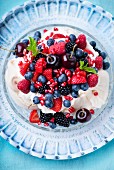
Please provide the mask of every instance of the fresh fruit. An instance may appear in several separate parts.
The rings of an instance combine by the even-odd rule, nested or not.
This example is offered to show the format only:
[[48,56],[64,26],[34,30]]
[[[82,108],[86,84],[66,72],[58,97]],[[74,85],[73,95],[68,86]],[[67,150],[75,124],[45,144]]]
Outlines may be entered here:
[[89,110],[85,108],[81,109],[79,109],[76,113],[76,120],[81,123],[83,123],[88,122],[91,118],[91,114]]
[[62,34],[54,34],[53,37],[53,39],[65,38],[66,37]]
[[39,75],[38,80],[38,82],[40,82],[44,84],[47,82],[45,81],[47,81],[45,76],[41,75]]
[[105,52],[100,52],[100,55],[103,59],[104,61],[106,59],[107,55]]
[[85,83],[80,85],[80,89],[84,91],[87,91],[89,87],[88,84],[89,83]]
[[29,121],[32,123],[38,123],[39,121],[39,116],[37,112],[37,110],[33,110],[33,112],[32,110],[29,117]]
[[43,72],[43,68],[47,67],[46,66],[46,63],[45,58],[41,58],[37,60],[35,67],[35,71],[39,73],[42,73]]
[[45,101],[45,105],[47,108],[51,108],[52,110],[53,105],[54,105],[52,100],[48,100],[50,99],[46,100]]
[[19,81],[17,85],[17,88],[22,92],[26,94],[29,93],[30,89],[30,81],[25,79],[24,79],[20,81]]
[[71,96],[74,98],[78,98],[78,92],[72,91]]
[[43,74],[47,79],[48,80],[52,79],[52,69],[50,67],[49,69],[45,69],[43,72]]
[[87,79],[87,80],[89,87],[95,87],[97,85],[98,81],[98,75],[96,74],[92,74],[88,76]]
[[31,71],[35,71],[35,63],[31,63],[29,66],[29,70]]
[[40,73],[36,72],[35,71],[32,79],[33,82],[37,82],[36,81]]
[[49,48],[49,53],[52,54],[61,55],[65,53],[65,42],[60,42],[54,45],[51,45]]
[[33,63],[36,63],[38,59],[42,58],[46,58],[46,55],[42,54],[43,53],[38,53],[35,58],[34,57]]
[[70,120],[65,117],[64,113],[60,112],[58,112],[54,114],[55,121],[58,125],[66,127],[69,127],[70,123]]
[[80,90],[80,85],[76,84],[78,85],[72,85],[72,91],[77,92]]
[[40,119],[42,123],[44,123],[48,122],[52,119],[53,115],[50,113],[48,113],[46,114],[40,111]]
[[26,73],[24,76],[26,80],[31,80],[33,77],[33,73],[29,71],[27,72]]
[[82,58],[84,53],[82,52],[84,51],[79,48],[77,48],[75,54],[76,52],[76,57],[77,59],[81,59]]
[[70,124],[75,125],[77,123],[76,119],[71,119],[70,122]]
[[57,125],[54,123],[50,123],[50,127],[53,129],[55,129]]
[[76,66],[76,57],[74,56],[70,57],[72,56],[68,53],[62,56],[62,66],[68,69],[75,68]]
[[27,45],[29,44],[29,40],[27,39],[25,39],[21,42]]
[[71,79],[71,84],[80,84],[88,82],[87,81],[85,77],[77,75],[73,75]]
[[90,44],[94,49],[96,46],[96,42],[95,41],[91,41]]
[[49,86],[46,84],[42,86],[37,89],[38,93],[43,94],[45,94],[45,90],[49,89]]
[[80,34],[78,37],[79,42],[78,43],[78,47],[82,49],[85,49],[86,47],[87,42],[86,41],[86,36],[84,34]]
[[52,100],[54,98],[53,94],[48,93],[45,95],[45,99]]
[[48,38],[47,44],[50,48],[51,45],[54,45],[55,40],[51,38],[49,40]]
[[23,57],[24,56],[23,51],[23,50],[27,48],[27,45],[24,43],[18,43],[17,45],[16,43],[15,52],[18,57]]
[[103,58],[101,56],[97,56],[99,57],[96,57],[95,62],[95,66],[99,71],[102,67],[103,69]]
[[40,102],[39,98],[37,97],[39,96],[35,96],[33,99],[33,103],[35,104],[39,104]]
[[22,63],[22,65],[18,67],[20,67],[20,72],[23,77],[27,71],[29,67],[29,63],[27,61],[26,63]]
[[74,42],[68,42],[67,44],[66,42],[65,49],[66,53],[70,53],[69,52],[73,51],[73,48],[76,43]]
[[68,100],[64,100],[63,103],[64,106],[68,108],[71,106],[71,102]]
[[70,34],[69,37],[71,42],[75,42],[76,40],[76,36],[74,34]]
[[58,89],[61,94],[61,95],[65,96],[69,94],[70,94],[71,90],[71,87],[68,85],[64,86],[58,86]]
[[54,98],[59,98],[61,95],[62,94],[58,91],[60,90],[55,90],[54,93]]
[[67,77],[66,74],[61,74],[58,78],[58,82],[60,83],[65,82],[67,81]]
[[62,104],[62,98],[61,97],[59,98],[53,99],[53,101],[54,105],[51,109],[55,111],[55,112],[59,112],[61,110]]
[[41,32],[40,31],[36,31],[34,34],[35,37],[37,37],[41,38]]
[[[38,45],[37,48],[41,53],[43,50],[42,45]],[[41,54],[40,52],[39,54]]]
[[37,91],[37,90],[34,85],[35,84],[31,84],[30,87],[30,91],[34,93],[38,92]]
[[103,70],[106,70],[110,67],[110,63],[108,62],[103,62]]
[[47,63],[47,67],[52,68],[59,68],[60,64],[60,57],[59,56],[50,54],[51,55],[48,55],[46,59]]

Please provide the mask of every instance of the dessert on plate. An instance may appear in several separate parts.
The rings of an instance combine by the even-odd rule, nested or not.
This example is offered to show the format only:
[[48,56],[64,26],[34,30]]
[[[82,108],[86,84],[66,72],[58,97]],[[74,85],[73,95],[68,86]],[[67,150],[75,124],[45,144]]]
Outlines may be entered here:
[[31,110],[29,119],[31,123],[44,124],[44,126],[49,126],[53,129],[58,126],[69,127],[70,125],[74,125],[78,123],[84,123],[90,120],[93,113],[95,113],[95,109],[100,108],[105,104],[108,96],[109,84],[109,75],[106,70],[110,67],[110,63],[105,61],[107,56],[105,52],[102,52],[98,49],[95,41],[88,42],[86,36],[83,34],[78,34],[72,29],[63,29],[54,27],[56,28],[49,30],[45,29],[42,36],[40,31],[36,31],[33,36],[23,40],[16,44],[15,51],[15,57],[8,62],[8,66],[6,71],[5,78],[9,92],[14,101],[20,106],[27,109]]

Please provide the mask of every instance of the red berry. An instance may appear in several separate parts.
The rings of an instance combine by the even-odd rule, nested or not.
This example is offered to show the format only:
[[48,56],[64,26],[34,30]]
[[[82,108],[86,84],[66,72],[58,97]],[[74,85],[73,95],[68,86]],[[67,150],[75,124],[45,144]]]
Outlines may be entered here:
[[46,66],[46,63],[45,58],[41,58],[37,60],[35,67],[35,71],[38,73],[42,73],[43,72],[43,68],[47,67]]
[[79,41],[78,43],[78,47],[82,49],[85,49],[87,44],[86,40],[86,36],[84,34],[80,34],[78,37]]
[[48,31],[49,30],[45,29],[43,31],[44,33]]
[[94,96],[98,96],[98,92],[96,91],[93,92]]
[[97,56],[99,57],[96,57],[95,62],[95,66],[99,71],[103,66],[103,58],[101,56]]
[[26,94],[29,93],[30,89],[30,81],[29,81],[25,79],[24,79],[20,81],[19,81],[17,85],[17,88],[22,92]]
[[45,47],[42,52],[48,54],[49,54],[49,48],[47,47]]
[[90,113],[93,114],[95,113],[93,109],[90,109]]
[[53,39],[65,38],[66,37],[62,34],[54,34]]
[[70,101],[74,99],[70,96],[65,96],[63,97],[67,100],[71,100]]
[[49,123],[45,122],[47,123],[44,123],[44,126],[49,126]]
[[45,69],[43,73],[43,74],[47,79],[48,80],[50,81],[52,78],[52,69],[50,67],[49,69]]
[[32,79],[33,82],[37,82],[36,81],[40,73],[36,72],[35,71]]
[[96,74],[92,74],[88,76],[87,80],[89,87],[95,87],[97,85],[98,81],[98,75]]
[[55,54],[60,55],[65,53],[65,42],[60,42],[54,45],[50,46],[49,51],[50,54]]
[[48,36],[44,39],[47,40],[51,37]]
[[29,117],[29,121],[32,123],[39,123],[39,116],[37,112],[37,110],[33,110],[33,112],[32,110]]
[[75,74],[85,77],[86,77],[87,73],[86,75],[86,71],[79,71]]
[[68,110],[71,114],[72,113],[76,111],[76,109],[75,108],[71,106]]
[[53,116],[51,120],[49,121],[53,123],[54,123],[55,119]]
[[54,31],[58,31],[58,28],[56,27],[54,27]]
[[70,117],[70,113],[67,113],[66,116],[66,118],[69,118]]
[[53,108],[50,108],[56,112],[59,112],[61,110],[62,104],[62,98],[60,97],[61,98],[53,99],[54,104]]
[[86,53],[91,54],[94,56],[93,52],[88,49],[84,49],[84,52],[88,52]]
[[88,82],[87,81],[85,77],[78,75],[73,75],[71,79],[71,84],[80,84]]
[[24,76],[27,71],[29,67],[30,63],[21,63],[21,66],[19,62],[20,71],[21,75],[23,75]]

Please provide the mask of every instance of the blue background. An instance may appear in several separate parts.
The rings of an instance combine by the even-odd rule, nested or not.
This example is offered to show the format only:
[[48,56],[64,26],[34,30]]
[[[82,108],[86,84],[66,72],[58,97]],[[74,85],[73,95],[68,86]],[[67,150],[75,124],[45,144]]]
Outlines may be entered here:
[[[6,141],[0,137],[0,170],[60,170],[58,169],[65,170],[71,170],[69,169],[76,170],[114,170],[114,140],[111,141],[111,142],[100,149],[90,154],[76,159],[70,160],[61,161],[47,160],[40,159],[26,154],[18,150],[12,146]],[[0,0],[0,20],[2,16],[2,15],[11,10],[14,6],[22,4],[26,1],[24,0]],[[90,2],[94,3],[94,4],[102,6],[104,9],[110,12],[114,15],[114,0],[90,0]]]

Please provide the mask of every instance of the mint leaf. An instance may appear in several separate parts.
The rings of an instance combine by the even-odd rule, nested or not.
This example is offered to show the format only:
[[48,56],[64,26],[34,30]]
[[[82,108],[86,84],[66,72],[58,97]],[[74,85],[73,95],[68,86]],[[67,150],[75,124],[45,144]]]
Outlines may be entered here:
[[39,52],[39,50],[37,48],[37,42],[33,39],[35,38],[29,37],[30,43],[28,47],[27,48],[28,51],[32,51],[33,56],[36,56]]
[[80,69],[85,71],[88,72],[92,73],[97,74],[96,70],[94,68],[86,66],[88,65],[87,63],[84,67],[84,61],[80,61]]

